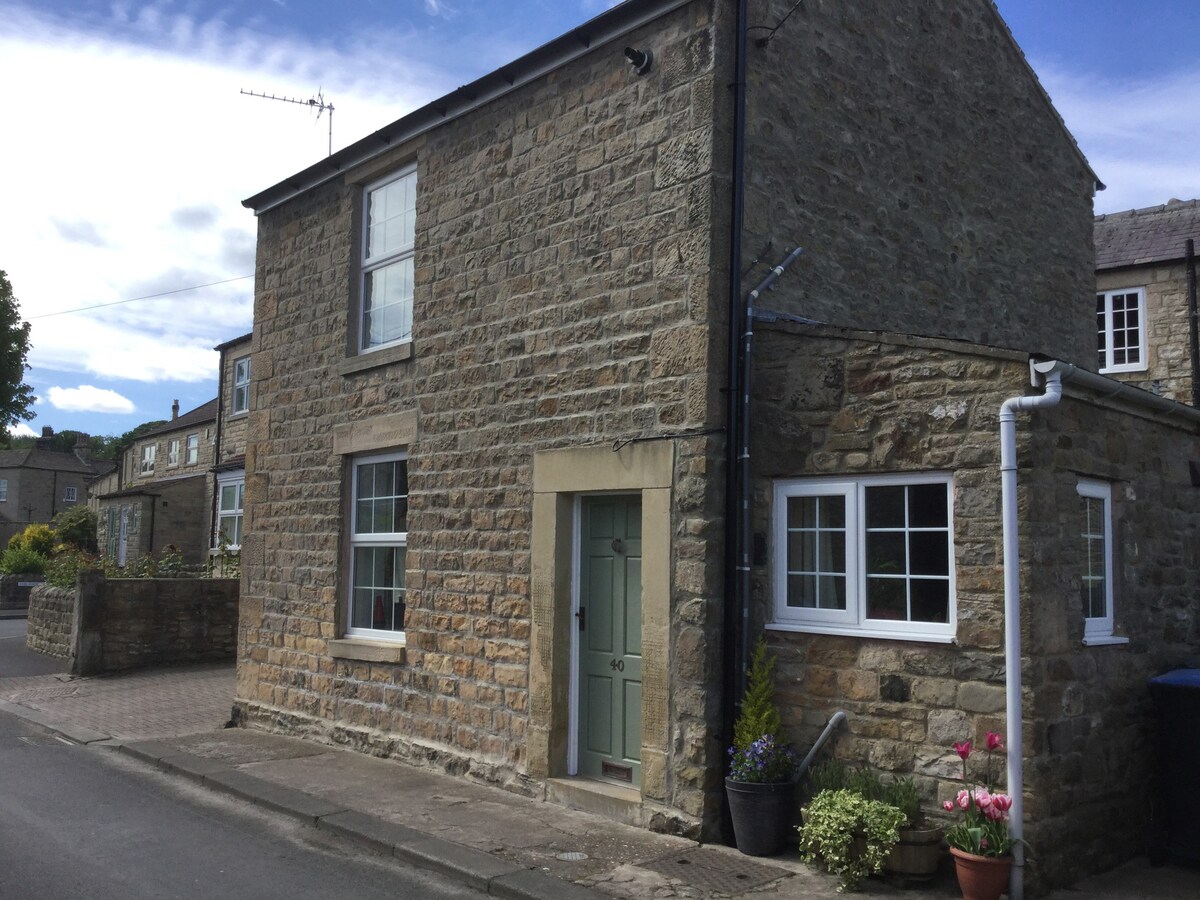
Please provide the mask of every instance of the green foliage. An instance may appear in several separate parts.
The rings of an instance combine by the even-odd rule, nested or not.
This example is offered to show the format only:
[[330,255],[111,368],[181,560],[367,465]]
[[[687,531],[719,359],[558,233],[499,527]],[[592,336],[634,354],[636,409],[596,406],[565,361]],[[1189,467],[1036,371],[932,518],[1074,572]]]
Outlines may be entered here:
[[8,546],[0,556],[0,572],[8,574],[43,574],[48,562],[46,556],[33,550],[20,546]]
[[97,546],[97,514],[85,506],[77,505],[61,512],[53,518],[51,525],[59,541],[74,548],[95,553]]
[[846,789],[863,797],[868,800],[881,800],[884,788],[880,777],[876,770],[863,766],[849,772],[847,780]]
[[220,534],[216,555],[209,558],[208,565],[208,576],[212,578],[219,578],[240,579],[241,574],[240,561],[240,550],[232,549],[223,530]]
[[754,742],[766,734],[779,739],[781,732],[781,717],[774,703],[774,685],[773,674],[775,663],[774,657],[768,655],[765,639],[760,637],[751,656],[747,689],[742,702],[741,710],[734,727],[733,748],[739,752],[746,752]]
[[847,787],[849,772],[847,766],[840,760],[832,757],[809,769],[807,776],[809,792],[814,796],[824,791],[834,791],[843,789]]
[[[885,861],[899,839],[899,830],[903,822],[903,813],[891,805],[878,800],[870,800],[848,790],[826,790],[818,794],[804,811],[804,824],[800,829],[800,849],[802,857],[809,863],[821,862],[831,873],[839,877],[838,892],[853,890],[869,875],[881,872]],[[855,847],[855,836],[862,836],[862,845]]]
[[21,321],[19,306],[5,272],[0,271],[0,436],[7,440],[10,428],[21,422],[33,418],[32,406],[35,400],[32,388],[23,381],[27,367],[26,360],[29,349],[30,323]]
[[54,532],[48,525],[35,523],[28,526],[21,532],[9,539],[9,548],[17,548],[32,551],[46,557],[52,554],[56,541]]
[[56,553],[48,562],[45,569],[45,579],[47,583],[61,588],[74,589],[79,571],[101,568],[100,562],[94,556],[76,548],[64,547],[61,551]]
[[148,432],[167,424],[167,420],[155,420],[150,422],[143,423],[120,436],[108,439],[110,443],[105,452],[112,454],[101,458],[120,460],[125,450],[133,446],[136,440]]
[[921,809],[921,796],[913,777],[896,777],[887,784],[883,786],[882,793],[879,799],[897,808],[904,816],[903,827],[909,828],[918,827],[923,817]]

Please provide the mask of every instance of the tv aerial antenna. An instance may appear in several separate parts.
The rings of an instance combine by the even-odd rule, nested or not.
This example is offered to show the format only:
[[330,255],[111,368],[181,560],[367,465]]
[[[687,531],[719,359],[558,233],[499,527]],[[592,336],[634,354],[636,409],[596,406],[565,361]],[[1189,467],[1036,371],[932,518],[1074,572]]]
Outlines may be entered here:
[[316,110],[318,120],[324,112],[328,111],[328,153],[332,156],[332,122],[334,107],[332,103],[326,102],[320,89],[315,96],[305,100],[295,98],[240,89],[240,94],[244,95],[285,102],[305,106]]

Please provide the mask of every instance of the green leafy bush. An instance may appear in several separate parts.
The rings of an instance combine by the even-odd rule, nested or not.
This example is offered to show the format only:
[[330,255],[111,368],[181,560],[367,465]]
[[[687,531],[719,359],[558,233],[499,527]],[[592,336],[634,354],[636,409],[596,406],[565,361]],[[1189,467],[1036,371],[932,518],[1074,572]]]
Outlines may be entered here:
[[51,556],[56,541],[55,534],[49,526],[44,524],[31,524],[10,539],[8,548],[18,548],[33,551],[45,557]]
[[46,582],[61,588],[73,589],[76,585],[77,576],[79,572],[85,570],[102,568],[100,561],[93,555],[75,548],[65,548],[53,556],[47,563],[45,569],[45,578]]
[[75,506],[56,515],[51,524],[59,541],[72,547],[94,553],[97,548],[97,515],[85,506]]
[[45,570],[48,561],[45,555],[21,546],[10,546],[0,554],[0,572],[8,574],[42,574]]
[[[800,830],[800,852],[806,862],[823,864],[829,872],[839,877],[838,892],[853,890],[869,875],[881,872],[885,862],[899,838],[899,830],[903,822],[903,813],[890,804],[877,800],[870,800],[848,790],[826,791],[818,794],[804,811],[804,824]],[[856,848],[855,839],[859,835],[862,839]]]

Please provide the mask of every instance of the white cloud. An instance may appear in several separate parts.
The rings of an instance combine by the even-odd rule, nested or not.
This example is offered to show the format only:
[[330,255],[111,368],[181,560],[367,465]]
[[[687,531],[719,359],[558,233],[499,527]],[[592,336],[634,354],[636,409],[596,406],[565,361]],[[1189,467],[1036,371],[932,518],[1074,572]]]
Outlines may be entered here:
[[11,437],[37,437],[41,435],[24,422],[20,422],[8,430]]
[[92,412],[126,414],[134,412],[135,408],[132,402],[114,391],[95,387],[91,385],[82,385],[75,388],[50,387],[47,393],[47,400],[56,409],[68,412]]

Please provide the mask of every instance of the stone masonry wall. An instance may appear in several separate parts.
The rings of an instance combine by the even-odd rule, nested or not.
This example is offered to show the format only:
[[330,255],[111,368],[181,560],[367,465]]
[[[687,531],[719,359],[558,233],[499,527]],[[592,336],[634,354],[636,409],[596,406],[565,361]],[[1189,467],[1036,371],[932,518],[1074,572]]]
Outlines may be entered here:
[[2,574],[0,578],[0,610],[23,610],[28,608],[30,593],[33,587],[41,583],[43,579],[41,575],[21,574]]
[[[1092,213],[1093,179],[989,0],[937,0],[900,5],[888,0],[805,0],[762,48],[750,33],[745,265],[760,256],[759,276],[798,243],[806,252],[762,305],[834,325],[943,336],[1043,353],[1094,368]],[[792,8],[791,0],[752,0],[750,23],[773,24]]]
[[42,584],[31,591],[27,623],[26,646],[31,650],[61,659],[69,659],[71,655],[71,640],[75,601],[75,591]]
[[[721,410],[708,321],[723,292],[711,212],[725,190],[714,181],[714,109],[726,99],[712,79],[715,53],[707,5],[698,2],[627,38],[634,45],[653,42],[655,68],[639,79],[616,46],[603,46],[527,87],[392,153],[397,167],[415,159],[418,167],[414,335],[410,359],[342,375],[356,264],[352,244],[360,186],[332,182],[259,217],[253,369],[257,392],[247,445],[248,527],[242,553],[244,594],[238,696],[250,719],[447,767],[529,792],[526,734],[529,712],[531,479],[534,451],[642,438],[663,439],[713,427]],[[417,436],[409,451],[407,660],[401,664],[333,658],[327,644],[345,628],[343,531],[347,462],[335,452],[335,426],[364,427],[405,410],[416,412]],[[701,434],[676,441],[673,630],[695,648],[675,681],[667,802],[692,820],[713,819],[721,750],[709,737],[719,695],[705,680],[715,677],[719,603],[711,600],[720,576],[719,483],[709,477],[715,440]]]
[[1180,262],[1097,273],[1096,284],[1097,290],[1113,290],[1122,288],[1141,287],[1145,288],[1147,355],[1147,371],[1115,373],[1112,377],[1190,405],[1192,401],[1192,367],[1189,349],[1189,329],[1186,266]]
[[[775,478],[947,470],[954,476],[954,538],[958,625],[955,645],[799,633],[767,626],[768,642],[778,657],[778,694],[787,728],[800,746],[810,746],[834,709],[846,709],[850,720],[833,742],[834,753],[846,760],[916,777],[931,810],[956,790],[961,765],[951,742],[1006,731],[998,408],[1008,396],[1031,392],[1025,361],[1015,354],[903,337],[795,328],[760,332],[754,408],[755,531],[769,547],[772,483]],[[1200,456],[1196,434],[1080,399],[1069,394],[1057,408],[1017,417],[1025,697],[1026,813],[1034,858],[1027,869],[1031,891],[1062,884],[1144,850],[1155,737],[1146,679],[1177,664],[1198,639],[1200,568],[1194,534],[1200,494],[1188,481],[1187,460]],[[1131,637],[1126,646],[1083,647],[1077,481],[1080,475],[1116,482],[1117,630]],[[765,559],[754,571],[758,621],[770,621],[770,571]]]

